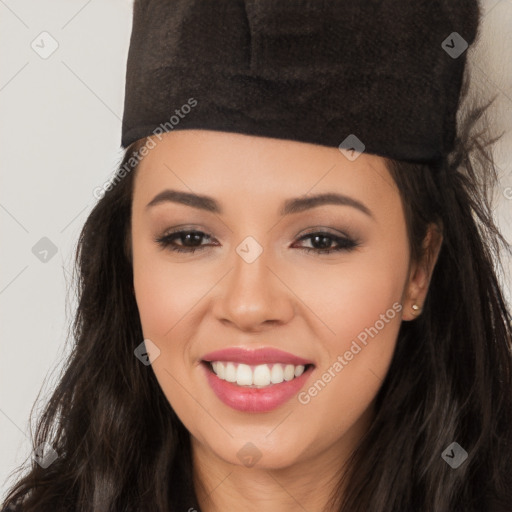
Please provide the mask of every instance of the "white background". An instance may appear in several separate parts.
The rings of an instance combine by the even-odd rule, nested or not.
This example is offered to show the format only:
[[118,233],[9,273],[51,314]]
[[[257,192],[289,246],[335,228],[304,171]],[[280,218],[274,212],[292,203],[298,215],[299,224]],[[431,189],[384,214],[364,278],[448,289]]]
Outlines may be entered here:
[[[41,401],[47,398],[58,379],[62,359],[69,349],[65,342],[75,306],[74,291],[69,288],[73,254],[79,232],[95,202],[93,190],[110,178],[122,156],[120,144],[126,59],[131,28],[132,4],[127,0],[0,0],[0,145],[1,178],[0,193],[1,258],[0,264],[0,500],[10,484],[9,474],[31,454],[29,414],[39,392]],[[496,191],[496,216],[508,240],[512,240],[512,199],[506,200],[506,187],[512,187],[512,0],[487,0],[482,3],[485,14],[481,37],[470,51],[475,89],[481,97],[499,93],[494,112],[497,129],[507,131],[501,142],[495,146],[494,153],[502,178],[500,190]],[[43,237],[48,237],[59,251],[45,264],[32,254],[32,247]],[[40,33],[47,31],[58,43],[58,49],[47,59],[42,58],[30,47],[33,41],[42,48]],[[506,293],[510,301],[512,265],[507,258]],[[50,48],[49,38],[43,47]]]

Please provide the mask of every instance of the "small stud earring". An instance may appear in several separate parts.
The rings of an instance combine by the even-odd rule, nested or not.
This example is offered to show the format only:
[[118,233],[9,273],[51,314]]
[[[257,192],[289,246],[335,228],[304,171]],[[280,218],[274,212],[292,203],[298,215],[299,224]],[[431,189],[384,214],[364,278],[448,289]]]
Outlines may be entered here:
[[416,304],[414,304],[413,303],[412,308],[416,313],[420,311],[420,307]]

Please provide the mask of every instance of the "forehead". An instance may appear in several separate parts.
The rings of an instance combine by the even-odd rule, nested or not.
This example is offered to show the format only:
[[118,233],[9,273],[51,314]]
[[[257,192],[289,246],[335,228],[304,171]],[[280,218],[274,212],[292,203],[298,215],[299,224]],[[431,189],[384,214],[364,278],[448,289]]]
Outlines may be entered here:
[[294,197],[327,192],[337,192],[366,198],[371,202],[381,202],[385,199],[396,200],[397,194],[396,187],[382,157],[363,153],[353,162],[346,158],[337,148],[293,141],[226,132],[203,130],[183,130],[164,134],[160,141],[155,137],[155,146],[142,158],[137,171],[133,201],[149,201],[165,187],[232,200],[259,200],[264,204],[269,204],[286,196]]

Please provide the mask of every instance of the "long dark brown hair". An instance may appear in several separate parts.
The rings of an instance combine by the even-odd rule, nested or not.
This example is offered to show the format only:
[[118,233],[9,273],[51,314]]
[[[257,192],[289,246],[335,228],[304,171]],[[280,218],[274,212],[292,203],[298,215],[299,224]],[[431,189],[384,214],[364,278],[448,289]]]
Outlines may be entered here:
[[[360,445],[356,447],[344,473],[340,468],[339,485],[331,497],[332,510],[348,512],[503,512],[512,510],[512,324],[497,277],[501,250],[510,249],[494,223],[491,197],[498,184],[498,173],[492,157],[488,132],[474,130],[489,106],[476,106],[476,102],[461,121],[454,149],[440,164],[417,164],[387,160],[388,167],[399,188],[407,223],[412,257],[419,261],[428,224],[434,223],[443,231],[443,242],[422,313],[416,320],[402,323],[391,367],[377,396],[376,417]],[[166,399],[150,366],[143,365],[134,355],[134,349],[144,340],[135,299],[129,245],[133,185],[137,167],[132,158],[145,142],[144,138],[129,146],[118,169],[130,170],[116,177],[116,184],[96,203],[83,228],[77,245],[75,273],[78,304],[72,330],[72,349],[57,386],[38,420],[32,446],[49,443],[59,456],[44,470],[35,460],[9,492],[3,507],[23,503],[23,512],[101,512],[172,511],[175,502],[171,482],[192,476],[189,434]],[[469,454],[465,462],[455,470],[440,455],[455,441]],[[467,94],[467,78],[462,93]]]

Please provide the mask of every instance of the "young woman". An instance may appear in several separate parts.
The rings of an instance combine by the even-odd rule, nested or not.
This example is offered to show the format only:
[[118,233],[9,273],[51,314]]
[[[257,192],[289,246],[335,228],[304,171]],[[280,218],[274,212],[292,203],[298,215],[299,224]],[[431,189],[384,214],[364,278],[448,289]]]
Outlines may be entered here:
[[355,156],[325,145],[226,130],[188,129],[140,138],[128,146],[117,174],[87,219],[77,250],[79,304],[74,325],[75,347],[62,378],[39,422],[34,446],[46,445],[46,452],[10,492],[3,506],[25,511],[228,511],[232,510],[390,512],[512,511],[512,322],[495,272],[505,241],[493,222],[490,195],[497,182],[488,133],[474,131],[486,108],[468,102],[451,153],[438,164],[410,162],[364,151]]

